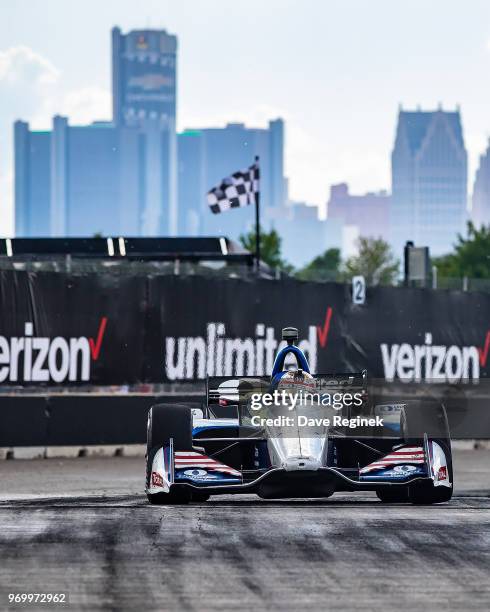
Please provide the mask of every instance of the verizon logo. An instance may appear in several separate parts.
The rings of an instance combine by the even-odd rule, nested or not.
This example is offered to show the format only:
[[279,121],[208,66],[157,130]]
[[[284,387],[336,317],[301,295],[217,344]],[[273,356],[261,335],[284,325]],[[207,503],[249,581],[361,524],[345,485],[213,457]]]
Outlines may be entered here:
[[480,363],[483,367],[486,361],[481,358],[481,351],[475,346],[467,346],[461,347],[454,345],[449,346],[433,344],[432,333],[425,333],[425,343],[421,345],[411,345],[407,343],[389,345],[385,344],[380,344],[385,379],[392,382],[395,378],[406,381],[432,381],[457,382],[461,380],[479,379],[480,373]]
[[33,322],[26,322],[24,328],[24,336],[7,338],[0,335],[0,383],[5,381],[16,382],[52,382],[61,383],[65,381],[76,382],[90,381],[90,372],[91,360],[98,360],[107,323],[107,317],[103,317],[100,322],[96,338],[90,338],[83,336],[66,338],[59,336],[53,338],[33,336]]
[[[227,338],[224,322],[208,323],[205,336],[189,337],[166,337],[165,342],[165,372],[168,379],[172,380],[202,378],[209,376],[262,376],[272,371],[275,355],[278,349],[285,345],[276,339],[274,328],[261,323],[256,325],[254,337],[238,338]],[[308,337],[300,341],[298,345],[305,353],[312,371],[316,371],[317,359],[317,329],[314,324],[308,327]]]

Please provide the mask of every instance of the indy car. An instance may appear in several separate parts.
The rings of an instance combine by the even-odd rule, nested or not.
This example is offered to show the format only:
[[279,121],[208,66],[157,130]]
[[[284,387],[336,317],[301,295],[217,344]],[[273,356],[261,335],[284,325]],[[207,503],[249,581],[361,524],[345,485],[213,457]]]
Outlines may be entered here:
[[207,380],[206,399],[200,406],[159,404],[149,410],[147,425],[146,492],[150,504],[177,504],[206,501],[212,495],[241,493],[256,494],[262,498],[307,498],[330,497],[334,492],[375,491],[382,503],[430,504],[450,501],[453,488],[453,474],[450,435],[444,406],[433,399],[422,397],[409,401],[381,400],[369,392],[367,372],[319,375],[312,375],[304,352],[297,346],[298,330],[286,327],[283,331],[284,346],[278,351],[270,377],[212,377]]

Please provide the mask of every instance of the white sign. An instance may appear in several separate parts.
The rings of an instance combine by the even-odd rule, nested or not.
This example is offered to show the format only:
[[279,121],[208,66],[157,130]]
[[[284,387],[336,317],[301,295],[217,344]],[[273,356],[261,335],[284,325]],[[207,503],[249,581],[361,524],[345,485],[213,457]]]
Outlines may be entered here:
[[366,287],[365,278],[362,276],[354,276],[352,279],[352,296],[353,304],[364,304],[366,297]]

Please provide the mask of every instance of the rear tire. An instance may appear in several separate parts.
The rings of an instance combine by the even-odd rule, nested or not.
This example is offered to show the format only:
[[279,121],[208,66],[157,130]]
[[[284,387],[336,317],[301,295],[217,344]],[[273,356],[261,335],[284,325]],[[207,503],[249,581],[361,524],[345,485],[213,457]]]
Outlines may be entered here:
[[[174,405],[160,404],[151,407],[148,414],[147,433],[146,474],[146,488],[149,488],[154,456],[159,449],[169,444],[170,438],[172,438],[174,451],[192,451],[192,412],[190,408],[184,405]],[[147,494],[148,499],[151,504],[179,504],[188,503],[191,498],[190,492],[179,488],[167,493]]]
[[433,482],[421,481],[410,484],[408,488],[408,497],[410,502],[417,505],[427,505],[446,502],[451,499],[453,490],[453,473],[450,435],[446,412],[444,406],[433,400],[419,400],[421,401],[408,402],[402,409],[400,420],[402,436],[407,444],[424,446],[424,433],[427,434],[428,439],[439,444],[445,454],[448,471],[448,476],[451,486],[434,486]]

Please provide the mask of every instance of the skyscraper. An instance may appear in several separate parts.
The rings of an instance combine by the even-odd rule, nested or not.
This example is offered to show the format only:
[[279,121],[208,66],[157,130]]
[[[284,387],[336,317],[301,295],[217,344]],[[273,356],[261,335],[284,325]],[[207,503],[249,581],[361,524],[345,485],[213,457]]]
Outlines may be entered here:
[[146,188],[143,195],[141,235],[175,235],[177,231],[177,161],[176,138],[176,84],[177,38],[163,30],[134,30],[125,35],[117,27],[112,30],[113,121],[118,127],[127,126],[140,130],[144,144],[144,167]]
[[380,237],[386,240],[390,240],[390,216],[391,198],[386,191],[356,195],[349,193],[349,186],[345,183],[334,185],[330,189],[330,196],[327,206],[327,216],[329,220],[337,219],[345,225],[357,227],[359,236],[376,238]]
[[279,215],[285,204],[283,147],[284,133],[284,123],[280,118],[269,122],[268,128],[249,128],[240,123],[229,124],[222,128],[210,128],[187,130],[178,135],[179,183],[179,233],[186,235],[211,234],[223,234],[235,239],[255,222],[253,212],[250,208],[236,209],[229,213],[217,215],[211,214],[205,197],[208,190],[232,172],[251,165],[256,155],[260,157],[261,181],[261,223],[266,227],[270,226],[273,219]]
[[392,241],[398,256],[406,240],[411,240],[421,246],[429,246],[433,255],[440,255],[450,251],[458,233],[463,231],[467,213],[467,153],[465,147],[459,111],[451,112],[440,110],[433,112],[414,111],[409,113],[400,109],[394,148],[392,154]]
[[145,180],[145,169],[141,161],[145,143],[144,137],[134,128],[118,127],[106,122],[96,122],[88,126],[71,126],[66,118],[58,116],[53,119],[52,131],[29,131],[29,124],[20,121],[15,123],[15,166],[16,236],[90,236],[99,232],[104,235],[123,234],[139,234],[143,215]]
[[478,227],[482,225],[490,225],[490,139],[488,145],[484,154],[480,156],[480,162],[476,173],[473,190],[472,207],[471,217],[474,224]]
[[112,31],[113,118],[115,124],[140,125],[142,120],[153,119],[164,125],[175,128],[176,110],[176,82],[177,40],[176,36],[167,34],[166,30],[134,30],[124,35],[116,26]]
[[49,236],[51,232],[51,215],[50,210],[51,188],[50,174],[51,134],[47,131],[30,131],[27,123],[18,121],[14,125],[15,165],[15,230],[17,236]]

